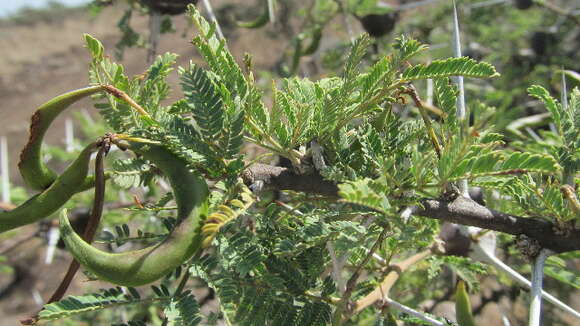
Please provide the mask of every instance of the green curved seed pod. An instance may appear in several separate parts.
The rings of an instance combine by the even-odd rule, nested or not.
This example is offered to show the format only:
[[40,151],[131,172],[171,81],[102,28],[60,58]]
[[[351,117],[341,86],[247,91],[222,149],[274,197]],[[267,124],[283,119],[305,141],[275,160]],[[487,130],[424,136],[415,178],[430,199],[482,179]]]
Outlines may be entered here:
[[46,166],[43,162],[41,154],[42,141],[47,130],[58,115],[74,103],[83,98],[104,90],[106,86],[100,85],[76,90],[60,95],[41,105],[33,115],[31,119],[30,134],[28,142],[25,146],[20,155],[20,159],[18,166],[21,174],[26,184],[30,187],[36,190],[43,190],[48,188],[57,178],[57,174]]
[[208,213],[207,200],[209,191],[205,180],[195,173],[191,172],[184,161],[161,146],[156,145],[137,146],[130,148],[155,164],[165,175],[171,184],[178,208],[178,223],[170,234],[161,242],[153,246],[138,250],[121,253],[108,253],[95,248],[83,240],[72,228],[65,213],[61,214],[60,221],[61,235],[69,251],[81,265],[101,279],[122,286],[138,286],[153,282],[169,273],[185,261],[190,258],[201,248],[202,236],[201,228]]
[[270,19],[270,14],[267,0],[264,0],[264,10],[261,15],[256,18],[256,19],[252,21],[242,22],[237,22],[237,26],[244,28],[259,28],[265,25]]
[[458,324],[462,326],[475,326],[475,324],[472,312],[470,300],[466,289],[464,281],[460,280],[457,285],[455,296],[456,304],[456,315]]
[[64,173],[60,176],[45,190],[41,193],[37,194],[15,209],[5,212],[0,212],[0,233],[28,224],[32,223],[49,216],[55,212],[67,202],[74,194],[78,192],[78,188],[84,183],[88,173],[91,154],[97,149],[96,143],[92,143],[85,148],[71,165],[66,169]]

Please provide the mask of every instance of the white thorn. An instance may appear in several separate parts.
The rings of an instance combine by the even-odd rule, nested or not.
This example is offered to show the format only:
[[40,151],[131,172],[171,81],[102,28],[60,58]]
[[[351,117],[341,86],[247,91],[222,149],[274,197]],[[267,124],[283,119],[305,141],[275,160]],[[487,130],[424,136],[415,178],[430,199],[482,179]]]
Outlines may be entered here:
[[209,1],[207,0],[203,0],[203,3],[205,8],[207,12],[210,17],[211,21],[215,23],[216,27],[216,31],[220,39],[224,40],[224,36],[218,21],[214,13],[211,5]]
[[530,305],[529,326],[540,326],[541,319],[542,293],[542,287],[544,270],[544,263],[548,256],[548,250],[542,249],[534,261],[534,264],[532,272],[531,301]]
[[562,67],[562,79],[561,81],[562,89],[561,97],[562,107],[565,112],[568,108],[567,91],[566,78],[564,69]]
[[5,203],[10,203],[10,175],[8,165],[9,167],[8,160],[9,160],[8,155],[8,151],[7,138],[3,135],[0,139],[0,165],[2,189],[2,201]]
[[267,0],[268,10],[269,16],[269,20],[271,24],[274,24],[275,22],[275,0]]
[[45,263],[45,264],[49,265],[51,264],[53,260],[56,247],[57,244],[60,237],[59,227],[51,227],[48,232],[47,237],[48,235],[48,244],[46,252]]
[[431,106],[433,105],[433,79],[427,79],[426,98],[426,103]]
[[41,296],[39,291],[36,288],[32,290],[32,296],[34,301],[38,306],[42,306],[44,303],[44,301]]
[[[457,99],[456,107],[457,107],[456,115],[461,124],[461,131],[463,137],[466,133],[466,129],[468,128],[467,115],[465,101],[465,96],[464,87],[463,76],[457,76],[453,78],[453,79],[457,85],[459,93]],[[460,39],[458,18],[457,9],[456,5],[455,0],[453,0],[453,35],[453,44],[454,56],[458,58],[462,56],[461,51],[461,43]],[[460,180],[457,184],[459,188],[460,193],[465,197],[469,198],[468,187],[467,180]]]
[[389,298],[385,296],[382,301],[389,306],[394,308],[398,310],[420,319],[432,325],[439,326],[445,326],[445,324],[429,316],[422,312],[420,312],[402,304]]
[[73,119],[67,118],[65,121],[65,147],[67,152],[71,152],[74,151],[74,124],[72,120]]
[[[505,272],[509,277],[528,288],[531,288],[531,282],[510,267],[498,258],[497,258],[493,252],[489,252],[482,249],[477,243],[473,247],[474,254],[478,254],[476,259],[490,264],[499,270]],[[559,308],[567,312],[580,320],[580,313],[559,300],[547,292],[542,290],[542,296],[549,302],[553,304]]]

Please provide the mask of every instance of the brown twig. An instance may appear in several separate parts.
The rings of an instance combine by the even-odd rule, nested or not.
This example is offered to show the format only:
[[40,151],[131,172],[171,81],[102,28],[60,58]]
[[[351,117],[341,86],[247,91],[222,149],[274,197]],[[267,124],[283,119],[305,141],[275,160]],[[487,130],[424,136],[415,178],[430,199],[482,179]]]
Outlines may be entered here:
[[123,100],[143,116],[150,118],[151,118],[150,114],[127,94],[123,91],[114,87],[115,86],[109,85],[105,85],[104,88],[108,93],[117,98]]
[[409,85],[403,92],[403,93],[407,94],[412,98],[420,113],[425,125],[429,137],[432,143],[438,158],[441,158],[442,147],[441,146],[433,128],[430,118],[427,113],[427,109],[423,106],[423,102],[421,101],[417,92],[413,85]]
[[283,167],[273,166],[260,163],[256,163],[243,171],[241,176],[247,186],[252,186],[259,182],[264,182],[263,190],[288,190],[301,191],[309,193],[314,193],[330,197],[338,197],[338,188],[333,182],[325,180],[319,174],[299,175],[295,173],[291,170]]
[[437,107],[424,101],[419,102],[421,103],[422,107],[441,118],[447,118],[447,114]]
[[459,195],[457,198],[448,201],[432,199],[426,199],[421,201],[421,207],[415,207],[413,214],[416,215],[459,224],[473,226],[519,236],[524,235],[537,241],[541,247],[553,250],[558,253],[580,250],[580,229],[572,228],[563,232],[558,226],[544,219],[529,218],[512,215],[492,210],[484,206],[479,205],[474,201]]
[[[93,205],[90,217],[82,236],[83,240],[89,243],[93,240],[97,230],[103,210],[106,184],[105,180],[103,159],[110,148],[110,140],[105,137],[100,145],[101,146],[97,154],[95,164],[95,192]],[[58,287],[47,302],[46,304],[58,301],[64,296],[74,277],[80,266],[80,265],[77,261],[73,259],[66,273]],[[21,320],[21,325],[34,325],[38,320],[39,316],[38,313],[30,318]]]
[[403,272],[416,263],[433,254],[431,249],[416,254],[399,263],[391,264],[388,268],[389,271],[381,283],[377,288],[354,304],[353,313],[358,314],[367,307],[379,301],[384,297],[387,296],[390,290]]
[[[92,211],[87,225],[82,236],[83,240],[89,243],[93,241],[95,235],[102,215],[104,203],[104,198],[106,185],[104,177],[104,167],[103,160],[111,145],[105,142],[104,142],[97,154],[95,165],[95,193]],[[51,303],[59,300],[63,297],[80,265],[76,260],[73,260],[70,265],[68,270],[60,285],[48,301],[47,303]]]
[[365,257],[357,266],[355,270],[352,275],[347,282],[345,291],[340,301],[337,305],[333,318],[333,325],[340,325],[343,319],[343,314],[348,314],[348,307],[350,298],[355,288],[362,269],[370,260],[375,252],[384,241],[384,240],[387,235],[387,228],[383,228],[383,229],[379,236]]
[[[514,235],[525,235],[538,241],[542,247],[553,250],[558,253],[580,250],[580,229],[571,227],[563,232],[559,227],[545,219],[512,215],[489,209],[468,198],[460,196],[453,199],[423,199],[419,206],[413,208],[414,215],[465,225],[478,227]],[[256,164],[249,167],[244,173],[244,182],[249,185],[256,181],[262,181],[264,184],[263,188],[269,190],[290,190],[322,195],[335,200],[338,196],[338,186],[334,183],[323,179],[319,174],[303,175],[297,175],[290,169],[262,164]]]

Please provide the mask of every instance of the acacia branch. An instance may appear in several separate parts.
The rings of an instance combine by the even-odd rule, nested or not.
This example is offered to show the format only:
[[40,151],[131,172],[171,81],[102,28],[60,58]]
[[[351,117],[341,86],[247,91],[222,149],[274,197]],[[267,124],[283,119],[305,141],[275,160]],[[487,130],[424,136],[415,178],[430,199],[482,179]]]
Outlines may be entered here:
[[[478,227],[518,236],[525,235],[538,241],[543,248],[549,249],[557,253],[580,250],[580,229],[574,228],[567,230],[562,230],[551,222],[542,219],[516,216],[492,210],[468,198],[460,196],[452,200],[437,199],[423,199],[420,206],[412,208],[414,215],[465,225]],[[263,183],[263,190],[291,190],[326,196],[334,199],[338,197],[338,186],[334,183],[324,179],[319,174],[301,175],[294,173],[291,169],[263,164],[254,164],[244,171],[242,177],[247,185],[253,185],[257,183]]]
[[451,201],[428,199],[422,201],[422,208],[417,207],[413,210],[415,215],[441,220],[464,225],[468,225],[501,232],[514,235],[525,235],[538,241],[541,246],[559,253],[576,250],[580,250],[580,230],[576,228],[569,230],[562,230],[552,223],[542,219],[522,217],[508,214],[492,210],[478,204],[474,201],[464,197],[460,196]]
[[300,175],[287,168],[258,163],[251,166],[245,170],[241,175],[246,185],[250,186],[263,183],[262,190],[290,190],[322,195],[329,197],[338,197],[338,188],[336,184],[330,181],[325,180],[319,174],[311,175]]

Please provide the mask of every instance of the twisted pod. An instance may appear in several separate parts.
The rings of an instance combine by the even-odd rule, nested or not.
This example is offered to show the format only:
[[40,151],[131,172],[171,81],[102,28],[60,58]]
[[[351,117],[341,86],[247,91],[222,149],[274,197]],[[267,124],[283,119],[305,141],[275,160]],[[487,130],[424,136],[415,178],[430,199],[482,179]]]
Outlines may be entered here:
[[209,194],[208,186],[202,177],[189,170],[185,162],[162,146],[149,144],[130,145],[131,149],[156,165],[165,175],[169,179],[177,205],[178,222],[176,226],[164,240],[156,245],[138,250],[120,253],[108,253],[95,248],[86,242],[72,229],[65,212],[60,215],[60,225],[61,235],[69,251],[78,262],[101,279],[122,286],[138,286],[153,282],[167,274],[191,257],[201,248],[202,240],[202,226],[208,213],[207,199]]
[[[46,132],[56,117],[71,105],[83,98],[94,94],[100,91],[105,90],[107,86],[100,85],[80,89],[68,92],[58,96],[41,105],[33,115],[31,119],[30,132],[29,140],[20,154],[20,159],[18,166],[21,174],[26,184],[30,187],[36,190],[43,190],[48,188],[57,178],[57,174],[45,165],[42,159],[41,152],[42,142]],[[87,183],[92,183],[91,178]]]
[[34,196],[18,207],[12,210],[5,212],[0,212],[0,233],[28,224],[35,222],[54,213],[70,199],[78,190],[85,181],[88,173],[91,155],[99,147],[99,142],[93,142],[86,147],[71,165],[42,192]]

